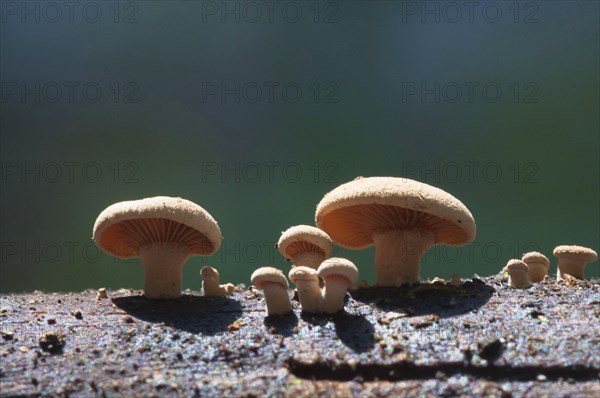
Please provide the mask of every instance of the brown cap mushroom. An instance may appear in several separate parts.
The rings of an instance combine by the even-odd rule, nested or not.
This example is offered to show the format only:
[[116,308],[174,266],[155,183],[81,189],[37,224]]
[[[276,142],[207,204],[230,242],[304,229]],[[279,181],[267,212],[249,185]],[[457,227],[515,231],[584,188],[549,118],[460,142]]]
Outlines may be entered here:
[[251,283],[258,288],[264,291],[268,315],[281,315],[286,314],[292,311],[291,302],[288,293],[288,282],[282,271],[273,267],[262,267],[256,270],[255,270],[251,277]]
[[351,249],[360,249],[375,245],[376,251],[375,261],[378,286],[398,286],[407,283],[411,284],[419,281],[419,268],[422,254],[434,244],[444,244],[454,246],[464,245],[472,241],[476,234],[476,225],[472,215],[463,203],[445,191],[420,182],[404,178],[386,177],[356,178],[327,193],[318,205],[316,211],[316,225],[329,234],[333,241],[343,247]]
[[298,225],[289,228],[283,232],[277,244],[278,250],[286,260],[291,260],[295,266],[306,266],[315,269],[331,254],[333,247],[333,243],[328,235],[320,229],[312,226],[304,225]]
[[230,283],[224,284],[220,284],[220,275],[217,269],[209,266],[205,266],[200,271],[202,278],[202,289],[205,296],[223,296],[230,295],[233,293],[235,286]]
[[319,277],[317,272],[315,269],[305,266],[298,266],[291,269],[288,275],[289,278],[296,286],[300,303],[304,312],[317,313],[319,312],[319,303],[321,295],[321,289],[319,285]]
[[93,238],[101,249],[114,256],[121,258],[141,257],[145,272],[145,281],[144,296],[151,299],[177,298],[181,296],[182,276],[183,266],[190,256],[197,255],[207,256],[213,254],[219,249],[221,242],[221,232],[217,223],[209,213],[193,202],[180,198],[160,196],[138,200],[119,202],[108,207],[99,215],[94,225]]
[[322,289],[321,295],[322,299],[319,308],[322,312],[329,313],[334,313],[343,309],[346,291],[358,281],[358,270],[352,262],[343,258],[330,258],[322,263],[318,269],[318,276],[323,279],[325,285]]
[[548,273],[550,262],[546,256],[541,253],[533,251],[523,254],[522,261],[526,263],[528,267],[529,280],[534,283],[542,281]]
[[554,248],[553,255],[558,258],[558,266],[557,279],[562,279],[562,274],[567,274],[579,279],[584,279],[584,270],[586,265],[597,260],[597,253],[592,249],[580,246],[572,245],[561,245]]
[[526,263],[517,259],[513,259],[508,261],[505,269],[509,274],[509,286],[517,288],[526,288],[531,286],[528,276],[528,267]]

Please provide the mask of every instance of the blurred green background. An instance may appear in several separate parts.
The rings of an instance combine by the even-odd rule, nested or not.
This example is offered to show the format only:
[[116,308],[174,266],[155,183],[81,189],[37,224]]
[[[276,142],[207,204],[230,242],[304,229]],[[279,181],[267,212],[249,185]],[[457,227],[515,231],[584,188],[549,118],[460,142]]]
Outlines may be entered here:
[[[459,198],[472,212],[478,224],[477,241],[464,248],[435,247],[423,258],[422,278],[495,274],[510,259],[536,248],[552,259],[551,273],[557,265],[550,252],[557,244],[579,244],[599,250],[599,3],[594,1],[472,2],[469,9],[460,2],[347,1],[343,2],[256,2],[77,2],[71,13],[62,2],[54,10],[44,2],[1,2],[1,93],[1,291],[61,291],[100,287],[143,288],[143,270],[138,260],[117,260],[97,250],[90,237],[96,216],[111,203],[157,195],[180,196],[200,204],[217,219],[225,239],[220,252],[209,258],[193,257],[184,268],[184,287],[200,289],[200,267],[209,264],[218,268],[224,281],[249,284],[249,276],[257,267],[272,264],[288,272],[289,266],[273,247],[281,232],[293,224],[314,224],[314,208],[325,193],[356,176],[405,176],[439,187]],[[374,282],[373,248],[361,251],[335,250],[334,255],[350,258],[358,265],[363,279]],[[598,261],[587,268],[585,276],[600,276]]]

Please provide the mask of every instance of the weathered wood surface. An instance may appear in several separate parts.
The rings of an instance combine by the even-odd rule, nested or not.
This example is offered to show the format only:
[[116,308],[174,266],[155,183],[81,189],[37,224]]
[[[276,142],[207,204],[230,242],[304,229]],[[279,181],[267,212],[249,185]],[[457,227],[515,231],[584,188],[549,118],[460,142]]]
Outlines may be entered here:
[[0,396],[68,395],[85,396],[155,395],[246,396],[416,396],[420,394],[514,396],[600,396],[599,378],[600,366],[600,281],[583,281],[571,286],[549,280],[526,290],[511,289],[498,277],[471,280],[460,287],[425,285],[410,288],[366,289],[351,292],[345,312],[330,316],[302,315],[295,300],[293,314],[276,318],[265,318],[263,293],[240,286],[230,298],[212,298],[188,291],[181,299],[161,302],[145,300],[138,292],[127,290],[109,291],[107,299],[96,299],[96,292],[11,294],[0,296]]

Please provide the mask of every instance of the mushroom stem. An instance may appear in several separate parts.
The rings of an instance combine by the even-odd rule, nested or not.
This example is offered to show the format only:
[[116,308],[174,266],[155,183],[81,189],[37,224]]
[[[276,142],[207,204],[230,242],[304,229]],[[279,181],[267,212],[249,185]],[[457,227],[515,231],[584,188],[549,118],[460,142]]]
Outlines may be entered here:
[[580,279],[584,279],[584,271],[587,261],[583,260],[573,257],[567,256],[559,258],[557,269],[557,280],[561,280],[563,274],[567,274],[576,278]]
[[297,279],[295,283],[298,294],[298,298],[300,302],[303,311],[311,313],[319,313],[319,303],[321,299],[321,290],[318,279]]
[[531,282],[542,282],[547,274],[548,267],[540,262],[533,262],[529,261],[531,262],[527,262],[528,268],[528,277]]
[[422,254],[434,244],[434,234],[430,231],[422,229],[414,229],[410,230],[401,230],[381,232],[374,232],[373,237],[376,250],[375,261],[377,279],[376,286],[399,286],[405,284],[414,284],[419,282],[419,278],[420,262]]
[[330,275],[324,279],[325,285],[321,291],[321,301],[319,307],[321,311],[325,313],[334,313],[343,309],[346,292],[351,285],[351,281],[342,275]]
[[260,286],[264,291],[268,315],[283,315],[292,311],[291,301],[286,287],[279,283],[273,282],[263,282]]
[[149,299],[170,299],[181,297],[182,277],[182,272],[183,266],[191,254],[189,250],[186,246],[176,243],[152,243],[140,247],[139,254],[144,265],[145,275],[145,279],[144,296]]
[[319,253],[310,251],[301,253],[295,257],[293,261],[295,266],[305,266],[310,268],[317,269],[320,264],[325,260],[325,256]]

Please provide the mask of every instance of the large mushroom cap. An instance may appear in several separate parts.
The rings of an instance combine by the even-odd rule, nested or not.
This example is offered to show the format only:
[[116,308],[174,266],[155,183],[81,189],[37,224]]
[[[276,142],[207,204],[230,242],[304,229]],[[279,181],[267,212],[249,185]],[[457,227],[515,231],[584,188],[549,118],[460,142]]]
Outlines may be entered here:
[[93,238],[99,247],[112,255],[123,258],[138,257],[140,247],[154,243],[178,243],[187,247],[192,255],[212,255],[219,249],[221,242],[221,232],[217,223],[211,215],[201,207],[190,201],[180,198],[159,196],[138,200],[119,202],[108,207],[99,215],[94,225]]
[[574,258],[585,261],[587,263],[592,262],[597,260],[597,253],[593,250],[589,248],[584,247],[575,245],[561,245],[554,248],[553,255],[558,258],[564,257],[567,258]]
[[328,235],[320,229],[313,226],[305,225],[298,225],[289,228],[283,232],[277,244],[278,251],[287,259],[294,258],[299,254],[305,252],[317,252],[325,258],[329,257],[333,249],[333,243]]
[[373,245],[373,233],[397,230],[413,229],[429,229],[434,235],[434,244],[441,243],[458,246],[471,242],[476,236],[476,225],[472,215],[463,203],[445,191],[411,179],[391,177],[370,177],[366,178],[358,178],[342,185],[327,193],[318,205],[316,211],[316,224],[327,233],[338,245],[352,249],[361,249]]

